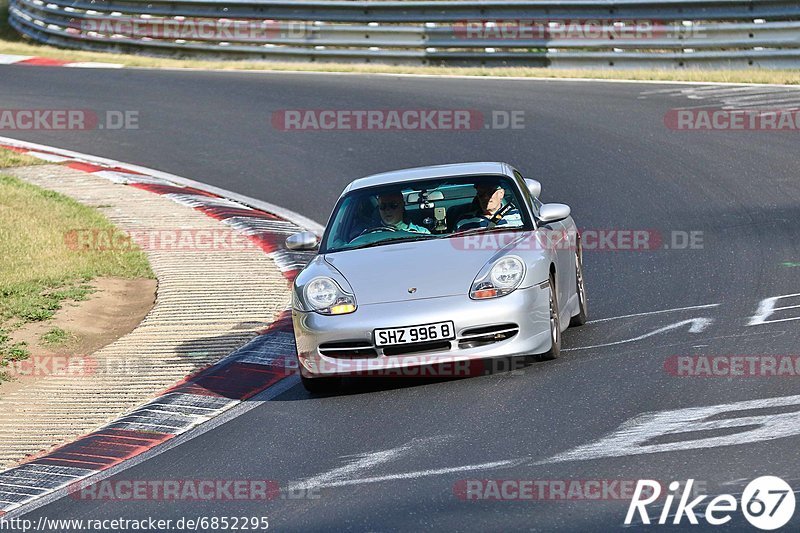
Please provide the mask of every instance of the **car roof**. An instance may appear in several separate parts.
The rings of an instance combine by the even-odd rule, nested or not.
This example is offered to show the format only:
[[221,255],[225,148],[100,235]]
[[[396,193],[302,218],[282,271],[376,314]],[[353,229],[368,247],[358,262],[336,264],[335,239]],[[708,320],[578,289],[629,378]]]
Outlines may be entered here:
[[404,169],[381,173],[357,179],[350,183],[342,194],[355,190],[376,186],[413,181],[445,177],[469,175],[500,175],[513,176],[512,168],[509,164],[502,162],[470,162],[463,163],[429,166]]

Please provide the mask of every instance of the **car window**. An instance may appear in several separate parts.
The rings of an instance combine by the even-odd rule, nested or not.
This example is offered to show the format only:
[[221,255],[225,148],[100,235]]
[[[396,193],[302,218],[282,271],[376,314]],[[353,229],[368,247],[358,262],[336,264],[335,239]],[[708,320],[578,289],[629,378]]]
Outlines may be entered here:
[[322,241],[321,252],[326,253],[414,240],[446,238],[467,232],[496,231],[515,229],[530,229],[532,224],[523,205],[525,191],[508,176],[480,175],[474,176],[418,181],[351,191],[338,202]]

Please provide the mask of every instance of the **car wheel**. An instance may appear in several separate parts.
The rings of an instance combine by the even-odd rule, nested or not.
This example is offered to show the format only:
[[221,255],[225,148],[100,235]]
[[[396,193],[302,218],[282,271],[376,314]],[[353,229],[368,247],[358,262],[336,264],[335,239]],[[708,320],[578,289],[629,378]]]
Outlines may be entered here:
[[538,356],[542,360],[552,360],[560,357],[561,345],[561,330],[556,289],[554,276],[551,274],[549,281],[549,326],[551,341],[551,348],[546,352]]
[[341,384],[341,377],[307,378],[301,374],[301,381],[305,389],[309,392],[315,394],[323,394],[336,392]]
[[584,277],[582,259],[582,251],[580,247],[576,253],[576,284],[579,303],[579,312],[570,319],[570,327],[581,326],[587,322],[588,313],[587,312],[587,300]]

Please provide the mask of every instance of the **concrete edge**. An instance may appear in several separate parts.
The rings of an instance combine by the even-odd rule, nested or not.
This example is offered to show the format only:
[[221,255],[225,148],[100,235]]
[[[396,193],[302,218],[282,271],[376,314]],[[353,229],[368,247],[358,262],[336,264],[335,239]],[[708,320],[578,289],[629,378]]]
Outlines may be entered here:
[[[0,472],[0,518],[8,520],[99,480],[98,476],[107,476],[145,460],[145,453],[161,453],[185,440],[184,434],[198,435],[258,405],[245,403],[258,399],[270,398],[296,384],[296,361],[290,311],[286,310],[267,328],[256,337],[210,367],[200,371],[175,384],[158,396],[99,429],[19,466]],[[253,240],[276,264],[286,279],[291,282],[313,252],[288,252],[281,244],[286,235],[301,229],[322,231],[320,225],[288,210],[274,207],[300,224],[271,212],[272,204],[249,198],[182,177],[108,159],[8,138],[0,138],[0,146],[54,163],[60,163],[110,180],[166,196],[179,203],[190,205],[208,216],[227,223]],[[197,433],[198,428],[224,415],[215,425]]]
[[324,226],[315,221],[300,214],[270,203],[197,181],[154,169],[133,164],[126,163],[103,157],[95,156],[20,140],[0,136],[0,144],[12,146],[32,151],[34,157],[41,153],[54,155],[107,167],[127,169],[139,174],[143,174],[171,182],[176,184],[194,188],[236,201],[250,207],[272,213],[293,223],[301,228],[321,235],[324,230]]
[[132,66],[125,69],[142,70],[155,70],[223,73],[227,72],[261,74],[292,74],[385,77],[398,77],[432,79],[475,80],[504,81],[534,81],[608,83],[667,85],[733,86],[739,87],[750,86],[759,87],[800,88],[800,84],[741,83],[733,82],[649,80],[619,79],[593,78],[502,76],[490,76],[446,74],[424,74],[379,72],[373,73],[290,70],[226,69],[207,69],[187,67],[148,67]]

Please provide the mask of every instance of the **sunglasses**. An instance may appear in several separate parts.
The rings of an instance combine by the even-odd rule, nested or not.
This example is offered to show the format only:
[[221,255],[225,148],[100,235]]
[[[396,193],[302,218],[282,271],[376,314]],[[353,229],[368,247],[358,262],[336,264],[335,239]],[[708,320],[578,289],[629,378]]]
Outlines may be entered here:
[[391,202],[387,203],[381,203],[378,208],[382,211],[389,210],[394,210],[400,207],[400,204],[396,202]]

